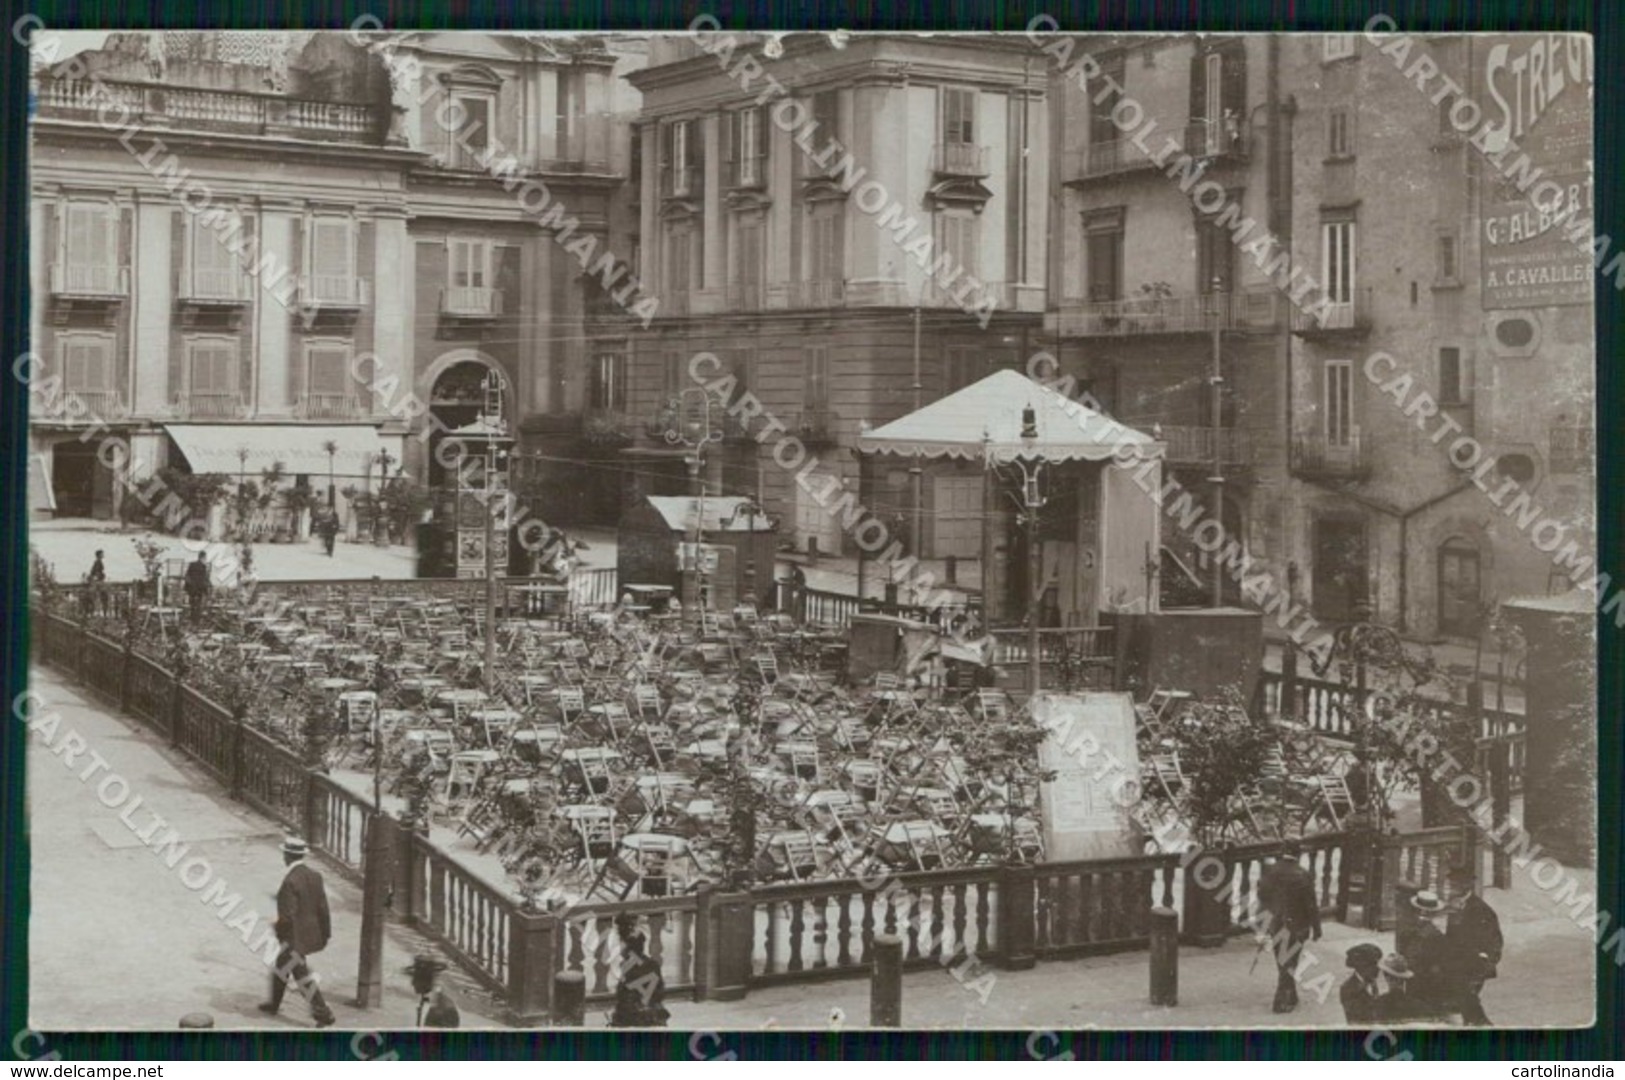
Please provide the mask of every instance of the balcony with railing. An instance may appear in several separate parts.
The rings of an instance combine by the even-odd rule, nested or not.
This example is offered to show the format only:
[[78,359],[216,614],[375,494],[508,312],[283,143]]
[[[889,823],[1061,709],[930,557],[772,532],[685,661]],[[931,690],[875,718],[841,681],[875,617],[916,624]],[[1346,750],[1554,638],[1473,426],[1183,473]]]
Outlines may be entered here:
[[1342,439],[1333,439],[1322,433],[1297,435],[1294,439],[1291,468],[1294,475],[1310,480],[1363,480],[1371,474],[1371,465],[1359,431],[1355,430]]
[[1595,461],[1594,430],[1588,426],[1559,425],[1549,428],[1548,447],[1548,461],[1551,472],[1565,474],[1590,472]]
[[503,297],[500,291],[492,287],[454,286],[442,289],[440,309],[442,315],[460,319],[490,319],[503,315]]
[[1067,337],[1126,337],[1152,335],[1209,333],[1217,325],[1220,330],[1269,330],[1276,324],[1276,294],[1267,288],[1231,293],[1173,296],[1138,296],[1125,299],[1064,303],[1055,315],[1056,332]]
[[934,144],[931,159],[931,170],[935,175],[947,177],[984,178],[992,174],[988,165],[988,148],[970,143],[948,142]]
[[384,132],[381,113],[375,105],[323,101],[247,91],[184,87],[131,81],[44,78],[39,79],[36,99],[39,118],[96,121],[105,112],[127,117],[135,124],[226,133],[299,138],[325,142],[382,143]]
[[234,392],[195,392],[178,395],[175,404],[175,411],[180,417],[193,420],[239,419],[246,413],[246,406],[240,393]]
[[821,308],[841,306],[845,297],[844,282],[837,280],[807,281],[793,283],[790,292],[790,305],[794,308]]
[[51,393],[35,392],[30,397],[30,417],[35,420],[62,423],[80,422],[89,423],[127,417],[130,410],[122,392],[114,389],[90,389],[60,388],[50,384],[31,384],[31,389],[48,385],[52,386]]
[[194,268],[182,283],[181,298],[183,302],[199,306],[229,307],[247,303],[249,290],[242,271],[236,268],[214,269]]
[[1368,286],[1349,290],[1347,301],[1323,303],[1324,295],[1310,294],[1293,307],[1291,329],[1293,334],[1306,338],[1329,337],[1359,337],[1368,333],[1372,325],[1372,289]]
[[1127,139],[1118,138],[1092,142],[1085,146],[1066,151],[1063,156],[1063,183],[1075,184],[1143,170],[1155,170],[1157,165],[1146,153]]
[[59,263],[51,267],[51,291],[54,297],[64,299],[109,302],[119,301],[128,296],[128,274],[126,268],[114,265]]
[[340,420],[359,419],[363,414],[360,403],[354,395],[340,393],[314,393],[305,395],[298,405],[298,415],[305,419]]
[[1158,437],[1166,443],[1165,460],[1172,465],[1210,467],[1217,460],[1222,466],[1249,467],[1253,464],[1253,449],[1250,429],[1162,425]]
[[300,287],[300,300],[302,305],[338,309],[359,309],[367,306],[369,299],[368,281],[354,275],[340,274],[310,274],[302,279]]
[[1246,132],[1239,119],[1233,118],[1214,120],[1196,118],[1189,121],[1183,130],[1182,148],[1184,153],[1194,158],[1245,161],[1248,155]]

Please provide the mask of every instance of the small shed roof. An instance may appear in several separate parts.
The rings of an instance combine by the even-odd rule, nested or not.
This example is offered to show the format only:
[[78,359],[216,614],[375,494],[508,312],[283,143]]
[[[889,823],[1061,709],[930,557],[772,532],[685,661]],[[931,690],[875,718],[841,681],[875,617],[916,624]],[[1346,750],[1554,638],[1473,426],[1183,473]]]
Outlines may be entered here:
[[[740,508],[752,500],[734,496],[709,496],[704,499],[704,517],[701,527],[704,532],[750,532],[753,524],[755,532],[772,532],[773,526],[766,513],[758,511],[753,517]],[[691,497],[648,496],[646,502],[661,515],[672,530],[686,533],[694,530],[698,499]]]

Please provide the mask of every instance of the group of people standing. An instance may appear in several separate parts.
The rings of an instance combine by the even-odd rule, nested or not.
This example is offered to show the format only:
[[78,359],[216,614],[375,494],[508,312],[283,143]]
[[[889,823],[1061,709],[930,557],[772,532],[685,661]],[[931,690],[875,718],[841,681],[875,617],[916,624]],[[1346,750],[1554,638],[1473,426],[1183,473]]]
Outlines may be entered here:
[[1352,1025],[1439,1020],[1458,1015],[1467,1026],[1486,1026],[1491,1024],[1480,999],[1485,982],[1497,976],[1504,943],[1497,914],[1477,893],[1474,873],[1467,867],[1457,867],[1448,876],[1454,900],[1446,902],[1431,891],[1420,891],[1410,900],[1410,912],[1401,912],[1401,927],[1396,931],[1395,951],[1386,955],[1376,944],[1359,944],[1348,950],[1345,961],[1353,973],[1341,988],[1340,997],[1346,1020]]
[[[1349,1025],[1435,1021],[1458,1015],[1467,1026],[1484,1026],[1490,1023],[1479,997],[1487,980],[1496,978],[1504,942],[1495,910],[1477,894],[1473,869],[1458,865],[1447,874],[1452,900],[1447,902],[1431,891],[1419,891],[1401,914],[1393,951],[1388,953],[1374,943],[1363,943],[1346,950],[1346,964],[1353,972],[1340,989],[1340,1001]],[[1258,880],[1258,899],[1267,916],[1261,928],[1260,951],[1272,944],[1278,972],[1273,1011],[1280,1015],[1297,1009],[1301,953],[1309,941],[1322,937],[1319,908],[1313,877],[1298,861],[1301,849],[1290,841]]]

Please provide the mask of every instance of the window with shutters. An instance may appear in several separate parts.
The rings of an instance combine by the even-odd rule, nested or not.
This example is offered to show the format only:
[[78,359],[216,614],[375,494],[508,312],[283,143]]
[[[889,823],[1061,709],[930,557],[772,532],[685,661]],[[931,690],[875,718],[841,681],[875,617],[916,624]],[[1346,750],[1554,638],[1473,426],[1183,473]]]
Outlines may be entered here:
[[1099,59],[1101,74],[1097,80],[1092,80],[1090,90],[1090,145],[1095,148],[1107,144],[1115,144],[1120,137],[1120,133],[1112,118],[1112,112],[1124,98],[1125,60],[1120,53]]
[[355,233],[353,220],[347,217],[327,216],[310,218],[307,249],[307,267],[310,297],[319,302],[353,302],[357,294],[355,275]]
[[1085,273],[1087,297],[1090,302],[1109,302],[1123,299],[1123,265],[1124,213],[1118,210],[1085,214]]
[[690,288],[692,260],[692,232],[687,224],[673,226],[667,234],[667,248],[665,264],[666,289],[676,305],[685,305]]
[[455,94],[455,115],[462,119],[453,133],[452,161],[455,167],[463,169],[483,169],[492,142],[491,127],[494,113],[494,95],[487,93],[464,93]]
[[948,87],[942,90],[943,127],[942,132],[942,143],[968,145],[975,143],[975,117],[977,98],[977,91],[973,89]]
[[241,273],[238,258],[228,247],[226,238],[239,235],[242,223],[234,217],[213,227],[198,216],[189,217],[191,234],[189,276],[191,297],[203,299],[236,299],[240,294]]
[[663,407],[679,399],[684,388],[692,384],[687,375],[687,355],[678,351],[669,351],[664,354],[662,367],[663,375],[662,391]]
[[1187,149],[1194,154],[1210,156],[1238,153],[1243,150],[1243,119],[1247,115],[1246,92],[1246,53],[1240,42],[1230,41],[1199,51],[1192,57],[1190,77],[1190,119],[1186,137]]
[[933,281],[943,292],[952,293],[962,288],[966,277],[979,278],[978,245],[978,233],[979,217],[968,211],[944,211],[939,214],[937,243],[933,264],[943,257],[947,258],[946,266]]
[[1352,115],[1348,109],[1334,108],[1329,112],[1328,156],[1338,158],[1353,156]]
[[1229,293],[1233,291],[1234,277],[1234,255],[1235,247],[1232,234],[1212,217],[1204,217],[1197,221],[1197,274],[1198,292],[1204,295],[1216,292]]
[[113,293],[119,281],[117,234],[118,211],[113,204],[102,202],[71,202],[66,205],[60,257],[63,292]]
[[1346,447],[1351,445],[1355,428],[1353,421],[1353,366],[1350,360],[1332,360],[1326,362],[1324,372],[1324,429],[1327,445],[1335,447]]
[[813,148],[811,152],[815,154],[821,153],[825,147],[833,142],[838,143],[841,138],[838,91],[829,90],[813,94],[811,98],[811,116],[816,126],[813,135],[804,140],[806,145]]
[[333,341],[307,342],[305,353],[306,374],[304,410],[307,417],[343,418],[354,413],[356,396],[350,372],[350,347],[347,342]]
[[239,385],[239,356],[237,339],[224,337],[197,337],[186,342],[187,368],[187,414],[195,418],[229,418],[237,415],[241,404]]
[[83,395],[93,395],[112,390],[114,386],[112,359],[114,341],[112,335],[100,334],[71,333],[60,335],[58,339],[59,358],[65,392]]
[[760,307],[763,270],[763,218],[759,213],[737,218],[735,262],[731,293],[734,306],[745,309],[756,309]]
[[984,481],[981,476],[969,477],[936,477],[933,482],[933,558],[978,558],[981,553],[981,517]]
[[626,406],[626,358],[624,353],[617,351],[599,353],[594,357],[590,390],[590,407],[596,410],[615,412],[623,411]]
[[765,125],[765,110],[759,107],[753,107],[723,115],[724,157],[732,187],[755,187],[765,183],[768,140]]
[[678,120],[667,124],[662,128],[663,152],[662,170],[665,175],[664,188],[667,194],[676,197],[689,197],[698,193],[699,187],[698,169],[699,155],[694,120]]
[[1353,305],[1355,292],[1355,223],[1351,221],[1323,222],[1322,229],[1322,280],[1326,298],[1335,306]]
[[839,303],[843,300],[844,268],[843,240],[844,236],[844,204],[832,201],[815,204],[811,218],[808,236],[808,276],[803,306],[820,307]]

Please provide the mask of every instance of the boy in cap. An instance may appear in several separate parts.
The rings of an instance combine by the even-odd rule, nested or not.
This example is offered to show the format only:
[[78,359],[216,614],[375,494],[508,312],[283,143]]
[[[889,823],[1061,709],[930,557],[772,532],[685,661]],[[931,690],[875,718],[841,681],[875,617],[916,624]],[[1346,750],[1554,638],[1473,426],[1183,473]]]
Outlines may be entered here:
[[1378,1023],[1381,1017],[1380,1002],[1382,994],[1379,975],[1384,952],[1375,944],[1364,943],[1350,948],[1346,954],[1346,965],[1354,972],[1340,989],[1340,998],[1346,1021],[1351,1026]]
[[274,1016],[279,1010],[289,977],[295,980],[301,992],[307,996],[317,1028],[325,1028],[335,1024],[335,1016],[327,1005],[308,965],[308,957],[324,949],[331,938],[330,912],[321,875],[304,863],[309,846],[299,837],[287,836],[281,848],[287,869],[276,896],[277,908],[276,934],[281,946],[271,978],[270,1000],[258,1006],[261,1011]]
[[439,976],[446,968],[446,964],[430,954],[418,954],[412,964],[404,970],[411,978],[414,991],[419,995],[416,1023],[418,1027],[454,1029],[460,1027],[460,1012],[454,998],[439,985]]
[[1413,973],[1405,957],[1399,954],[1389,954],[1381,960],[1378,967],[1385,980],[1388,988],[1378,1001],[1378,1017],[1386,1022],[1401,1022],[1416,1019],[1420,1011],[1410,989]]

